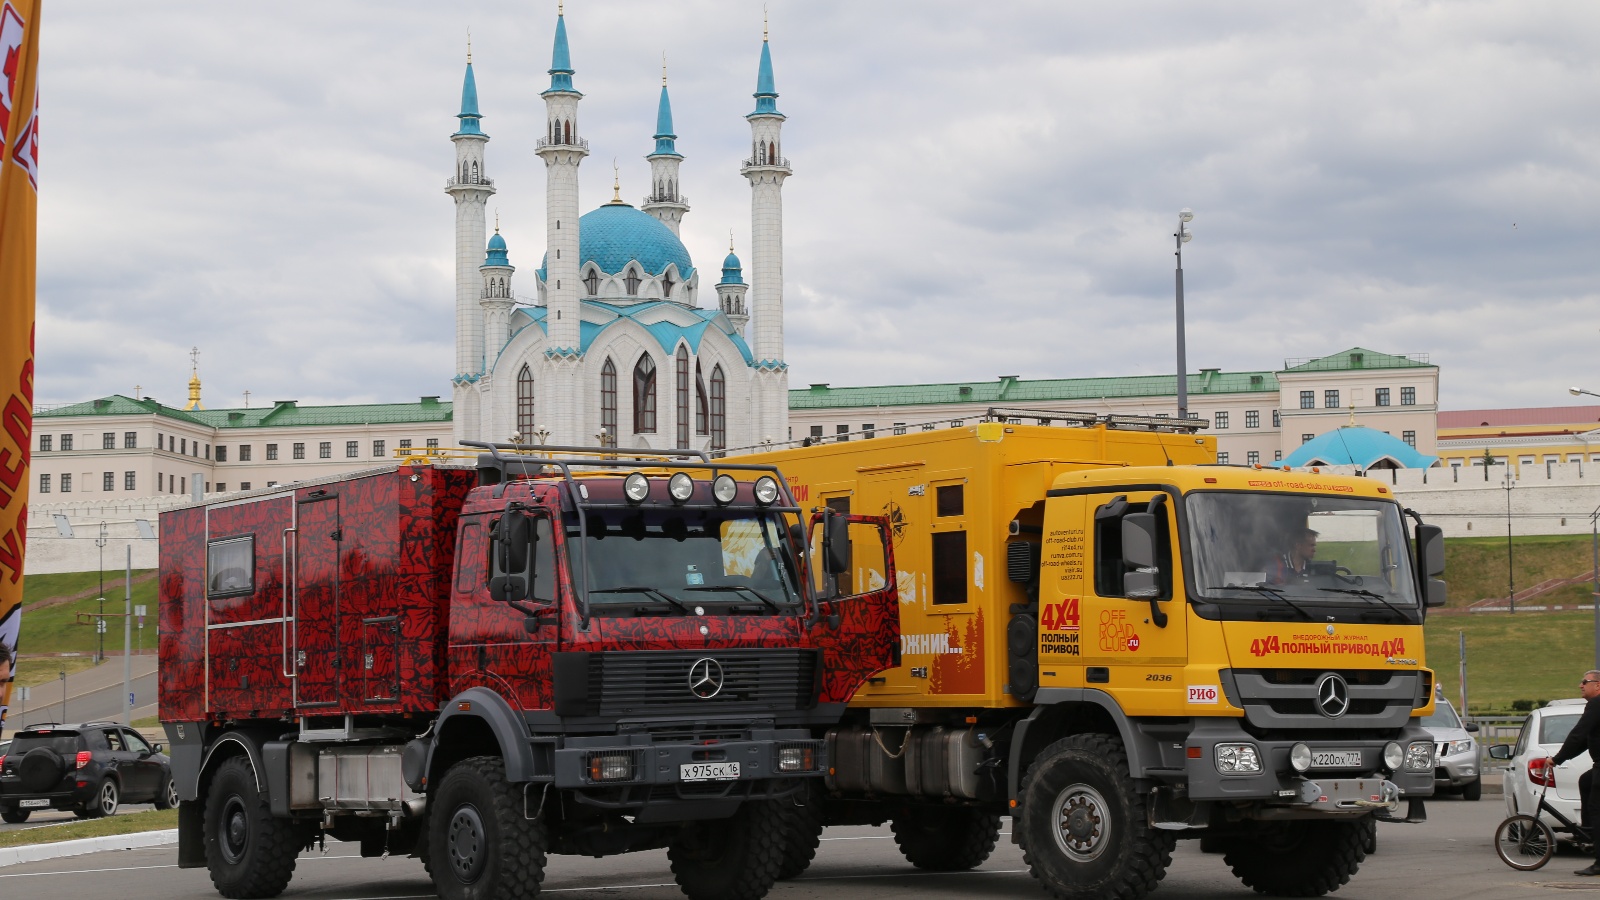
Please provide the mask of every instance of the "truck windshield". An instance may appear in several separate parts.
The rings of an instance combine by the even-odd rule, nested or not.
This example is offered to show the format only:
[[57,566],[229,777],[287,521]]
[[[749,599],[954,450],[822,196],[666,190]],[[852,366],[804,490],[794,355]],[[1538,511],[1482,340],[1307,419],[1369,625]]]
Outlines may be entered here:
[[1413,572],[1398,505],[1370,499],[1271,493],[1198,492],[1185,499],[1192,541],[1194,575],[1200,596],[1209,602],[1280,606],[1286,613],[1311,619],[1319,606],[1369,606],[1402,619],[1418,606]]
[[[783,523],[773,514],[749,510],[717,509],[612,510],[598,509],[587,513],[586,557],[590,608],[598,614],[626,614],[626,610],[660,613],[688,612],[696,606],[710,607],[717,613],[773,613],[788,610],[800,601],[799,584],[791,557],[783,542]],[[573,567],[583,564],[576,514],[567,516],[567,534]]]

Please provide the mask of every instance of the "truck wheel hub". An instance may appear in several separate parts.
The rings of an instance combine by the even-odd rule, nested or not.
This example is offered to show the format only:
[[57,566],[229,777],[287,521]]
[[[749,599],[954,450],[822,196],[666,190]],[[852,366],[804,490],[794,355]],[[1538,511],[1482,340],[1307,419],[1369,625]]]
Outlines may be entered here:
[[237,863],[242,860],[246,850],[248,841],[248,820],[242,804],[238,797],[230,797],[224,809],[223,820],[224,825],[221,844],[222,853],[229,863]]
[[1107,805],[1102,795],[1092,787],[1082,784],[1068,786],[1059,794],[1054,805],[1053,817],[1055,824],[1054,835],[1059,849],[1072,860],[1084,862],[1097,858],[1107,845],[1110,831],[1106,813]]
[[470,806],[464,806],[457,810],[451,821],[448,837],[450,864],[461,881],[468,884],[473,883],[481,873],[487,859],[483,822],[476,809]]

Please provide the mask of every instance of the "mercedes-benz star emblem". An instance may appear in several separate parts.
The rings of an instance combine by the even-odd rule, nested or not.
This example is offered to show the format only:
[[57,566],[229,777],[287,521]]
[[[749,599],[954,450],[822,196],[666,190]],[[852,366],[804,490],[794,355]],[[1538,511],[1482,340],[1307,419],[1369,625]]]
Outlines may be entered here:
[[1337,673],[1326,673],[1318,681],[1316,687],[1316,705],[1319,712],[1328,718],[1338,718],[1347,712],[1350,704],[1349,684]]
[[702,658],[691,664],[688,675],[688,685],[690,692],[700,699],[712,699],[722,690],[724,683],[724,673],[720,664],[712,658]]

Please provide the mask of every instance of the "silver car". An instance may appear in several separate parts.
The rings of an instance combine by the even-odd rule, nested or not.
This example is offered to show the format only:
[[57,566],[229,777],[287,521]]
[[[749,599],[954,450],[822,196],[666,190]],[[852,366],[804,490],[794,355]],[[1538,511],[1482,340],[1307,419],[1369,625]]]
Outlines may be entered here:
[[[1495,745],[1490,748],[1490,757],[1509,761],[1503,786],[1508,814],[1534,813],[1540,792],[1547,787],[1546,802],[1575,822],[1581,819],[1581,795],[1578,778],[1592,765],[1586,753],[1556,768],[1543,764],[1557,752],[1583,712],[1585,700],[1575,699],[1552,700],[1544,707],[1534,710],[1525,721],[1515,745]],[[1555,828],[1560,823],[1545,813],[1545,820]]]
[[1478,724],[1462,722],[1447,699],[1436,698],[1435,713],[1422,719],[1421,724],[1433,737],[1435,742],[1435,791],[1458,790],[1465,800],[1476,801],[1480,799],[1482,790],[1478,744],[1472,734],[1479,730]]

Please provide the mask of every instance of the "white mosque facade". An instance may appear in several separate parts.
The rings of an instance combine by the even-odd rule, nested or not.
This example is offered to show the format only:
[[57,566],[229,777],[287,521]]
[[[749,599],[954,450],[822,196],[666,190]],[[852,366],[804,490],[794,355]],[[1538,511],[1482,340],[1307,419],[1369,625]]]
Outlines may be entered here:
[[509,249],[497,230],[489,234],[486,202],[496,191],[488,170],[474,72],[468,59],[455,142],[457,165],[445,189],[456,202],[456,349],[453,399],[455,440],[519,441],[528,444],[678,448],[714,451],[752,447],[788,439],[787,368],[783,360],[782,185],[791,170],[782,155],[781,128],[785,118],[777,109],[769,45],[764,40],[759,61],[755,109],[746,117],[752,132],[751,156],[740,169],[753,190],[750,282],[731,246],[719,273],[700,272],[679,237],[680,222],[689,209],[682,197],[669,97],[664,77],[651,163],[651,192],[637,209],[619,197],[580,215],[578,168],[590,152],[580,128],[580,92],[576,89],[564,18],[558,15],[546,102],[548,127],[536,150],[546,165],[546,251],[541,267],[531,273],[538,296],[533,304],[516,300]]

